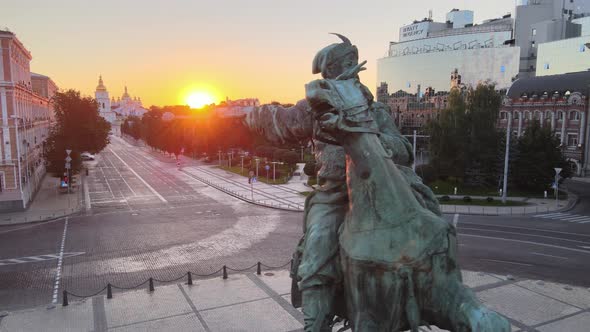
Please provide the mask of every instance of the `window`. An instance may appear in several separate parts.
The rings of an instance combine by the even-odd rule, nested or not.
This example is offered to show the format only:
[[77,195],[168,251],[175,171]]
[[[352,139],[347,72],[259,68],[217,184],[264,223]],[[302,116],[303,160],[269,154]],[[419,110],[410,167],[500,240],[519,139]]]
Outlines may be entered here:
[[514,119],[517,120],[518,120],[520,116],[519,112],[514,112],[513,115]]
[[503,64],[500,68],[500,72],[503,73],[505,73],[506,69],[504,65]]
[[585,44],[581,44],[579,48],[579,52],[585,52],[586,47]]
[[537,35],[537,29],[533,29],[533,33],[532,31],[534,37],[535,36]]
[[504,120],[507,119],[507,112],[500,112],[500,119]]
[[578,146],[578,135],[576,134],[567,134],[567,145],[570,146]]
[[580,119],[580,113],[577,111],[571,111],[569,114],[569,120],[575,121],[579,121]]
[[532,41],[531,43],[531,47],[535,48],[536,46],[536,45],[535,41]]
[[547,70],[551,67],[550,66],[549,63],[545,63],[544,65],[544,69]]
[[559,120],[563,120],[564,118],[564,113],[563,111],[559,111],[558,114],[558,118]]

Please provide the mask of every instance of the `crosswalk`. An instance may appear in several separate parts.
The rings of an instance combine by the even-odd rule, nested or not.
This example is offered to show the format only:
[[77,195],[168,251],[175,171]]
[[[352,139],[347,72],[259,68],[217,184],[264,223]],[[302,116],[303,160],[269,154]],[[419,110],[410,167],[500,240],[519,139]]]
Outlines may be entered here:
[[559,220],[567,222],[583,224],[590,223],[590,216],[581,215],[566,213],[548,213],[550,214],[545,214],[537,215],[533,216],[536,217],[551,220]]

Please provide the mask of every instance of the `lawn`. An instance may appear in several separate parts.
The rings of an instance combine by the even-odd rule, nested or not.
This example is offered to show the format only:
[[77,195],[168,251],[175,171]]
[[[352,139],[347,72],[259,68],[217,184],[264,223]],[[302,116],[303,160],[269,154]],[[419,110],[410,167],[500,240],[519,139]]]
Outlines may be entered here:
[[[433,191],[437,195],[454,195],[454,188],[457,187],[457,195],[464,196],[475,196],[498,197],[500,193],[494,188],[475,188],[465,187],[461,184],[448,181],[437,180],[431,183],[427,184]],[[529,192],[508,188],[508,196],[517,197],[544,198],[544,192]],[[560,189],[559,194],[560,199],[566,199],[568,194]],[[548,189],[547,192],[549,198],[555,197],[553,189]]]
[[495,199],[490,202],[485,199],[473,199],[469,202],[467,202],[462,199],[453,199],[446,201],[441,201],[439,197],[439,203],[442,205],[455,205],[478,206],[496,206],[500,207],[507,206],[526,206],[530,204],[525,202],[519,201],[513,201],[507,200],[505,204],[499,199]]
[[[269,178],[266,177],[266,170],[260,166],[259,171],[259,175],[257,181],[269,184],[284,184],[288,182],[289,178],[286,176],[280,177],[273,181],[272,176],[273,174],[272,169],[268,172]],[[246,168],[244,168],[243,174],[241,166],[234,167],[220,166],[216,166],[221,169],[230,172],[247,177],[249,170]],[[283,174],[288,174],[289,170],[288,165],[277,165],[276,170],[278,173],[279,171]]]

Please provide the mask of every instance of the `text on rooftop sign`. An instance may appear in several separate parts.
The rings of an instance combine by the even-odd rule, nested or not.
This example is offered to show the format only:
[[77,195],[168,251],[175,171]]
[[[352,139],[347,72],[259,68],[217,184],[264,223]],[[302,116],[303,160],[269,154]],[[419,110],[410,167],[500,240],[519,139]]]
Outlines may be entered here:
[[401,27],[400,30],[399,42],[409,41],[414,40],[425,38],[427,37],[428,30],[430,22],[421,22],[419,23],[413,24]]

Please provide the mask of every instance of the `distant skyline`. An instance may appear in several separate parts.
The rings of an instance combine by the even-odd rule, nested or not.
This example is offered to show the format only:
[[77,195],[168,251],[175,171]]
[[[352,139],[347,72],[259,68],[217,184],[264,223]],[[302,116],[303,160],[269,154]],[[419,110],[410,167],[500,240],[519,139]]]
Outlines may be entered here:
[[374,93],[376,85],[376,60],[386,55],[389,41],[397,41],[399,27],[428,16],[428,11],[432,9],[434,21],[444,21],[446,13],[454,8],[474,10],[476,23],[514,11],[515,0],[485,1],[433,0],[399,1],[371,0],[362,2],[350,0],[296,1],[256,0],[167,0],[85,1],[63,0],[44,1],[20,0],[3,3],[0,13],[0,29],[6,27],[16,35],[33,55],[32,71],[49,76],[63,89],[73,88],[93,97],[100,74],[111,96],[120,97],[126,84],[130,95],[140,97],[144,106],[185,104],[188,94],[203,91],[214,95],[218,102],[225,99],[259,98],[262,103],[274,102],[293,103],[304,97],[304,84],[318,77],[311,74],[311,63],[316,52],[325,46],[340,41],[329,32],[345,34],[358,47],[361,60],[367,60],[367,70],[361,74],[361,79]]

